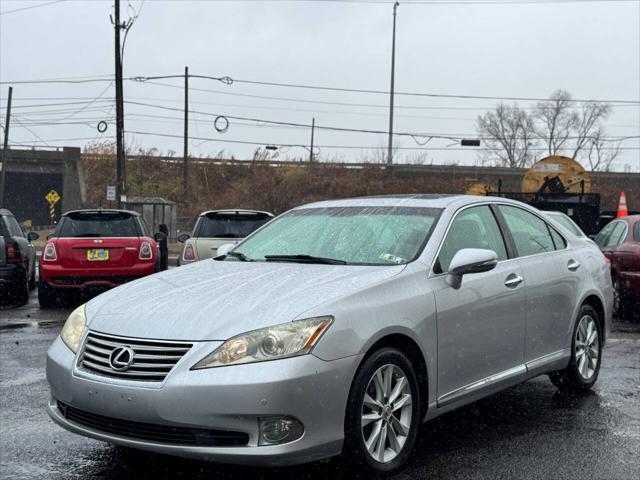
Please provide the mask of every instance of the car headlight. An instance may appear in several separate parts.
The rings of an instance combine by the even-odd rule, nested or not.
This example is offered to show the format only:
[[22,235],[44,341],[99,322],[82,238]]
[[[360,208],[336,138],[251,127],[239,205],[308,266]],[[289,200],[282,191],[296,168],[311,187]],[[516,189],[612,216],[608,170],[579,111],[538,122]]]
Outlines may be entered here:
[[286,358],[310,353],[322,335],[326,331],[333,321],[333,317],[324,316],[290,322],[242,334],[230,339],[225,342],[213,352],[194,365],[192,369],[201,369],[256,362]]
[[85,311],[85,303],[75,309],[69,316],[64,325],[60,334],[60,336],[63,341],[74,353],[78,350],[86,322]]

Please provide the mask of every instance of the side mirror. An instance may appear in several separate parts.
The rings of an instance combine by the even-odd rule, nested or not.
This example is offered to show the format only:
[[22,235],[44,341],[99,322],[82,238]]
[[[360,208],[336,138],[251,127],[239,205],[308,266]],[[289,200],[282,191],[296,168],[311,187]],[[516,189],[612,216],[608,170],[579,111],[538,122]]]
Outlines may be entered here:
[[227,243],[218,247],[216,256],[222,256],[227,255],[229,251],[230,251],[235,247],[235,243]]
[[181,243],[185,243],[190,237],[190,235],[186,233],[185,233],[178,235],[177,240]]
[[54,234],[55,233],[51,233],[47,235],[46,238],[48,240],[52,238],[53,238]]
[[467,274],[479,273],[492,270],[497,264],[497,254],[493,251],[485,249],[473,249],[467,248],[459,251],[455,254],[450,264],[449,271],[445,281],[454,289],[460,289],[462,282],[462,277]]
[[167,235],[164,233],[160,231],[154,234],[154,239],[158,242],[166,241],[167,239]]
[[29,242],[32,242],[38,239],[39,239],[39,234],[35,232],[30,232],[27,234],[27,238]]

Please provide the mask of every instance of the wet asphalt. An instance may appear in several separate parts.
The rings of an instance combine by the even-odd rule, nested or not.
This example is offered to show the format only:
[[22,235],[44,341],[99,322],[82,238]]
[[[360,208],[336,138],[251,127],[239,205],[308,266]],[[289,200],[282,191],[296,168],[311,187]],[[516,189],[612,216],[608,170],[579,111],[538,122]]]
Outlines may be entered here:
[[[587,480],[594,479],[640,479],[640,331],[637,321],[617,327],[605,350],[600,377],[593,391],[582,395],[570,395],[560,392],[543,376],[443,416],[421,427],[414,454],[407,468],[400,474],[385,478],[407,479],[520,478]],[[194,461],[125,449],[75,435],[56,426],[45,413],[48,391],[44,370],[44,359],[47,347],[59,332],[61,324],[75,304],[84,299],[74,299],[57,309],[40,310],[34,295],[24,307],[0,306],[0,479],[181,479],[316,479],[367,478],[340,458],[324,462],[289,468],[247,468]]]

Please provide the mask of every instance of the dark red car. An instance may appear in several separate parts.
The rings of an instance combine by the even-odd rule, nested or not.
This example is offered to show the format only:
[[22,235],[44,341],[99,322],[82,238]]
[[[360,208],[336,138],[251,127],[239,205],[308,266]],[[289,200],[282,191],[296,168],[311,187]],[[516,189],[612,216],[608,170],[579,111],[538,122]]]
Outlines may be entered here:
[[136,212],[122,210],[100,209],[98,210],[82,210],[65,213],[52,236],[48,240],[43,249],[39,265],[39,282],[38,293],[40,305],[45,308],[55,305],[56,299],[67,291],[94,287],[109,288],[152,274],[159,269],[159,247],[151,235],[142,217]]
[[610,261],[614,290],[614,311],[620,317],[624,317],[634,300],[640,300],[640,215],[634,215],[614,220],[605,226],[597,236],[595,242]]

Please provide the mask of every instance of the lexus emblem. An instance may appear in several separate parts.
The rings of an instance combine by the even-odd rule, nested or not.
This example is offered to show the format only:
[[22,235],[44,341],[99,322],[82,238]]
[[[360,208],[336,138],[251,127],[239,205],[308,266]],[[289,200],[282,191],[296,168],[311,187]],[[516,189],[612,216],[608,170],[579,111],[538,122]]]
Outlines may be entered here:
[[111,353],[109,357],[109,364],[112,369],[119,372],[126,371],[130,367],[133,362],[135,353],[131,348],[124,346],[116,347]]

